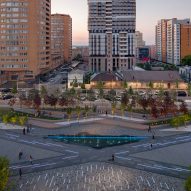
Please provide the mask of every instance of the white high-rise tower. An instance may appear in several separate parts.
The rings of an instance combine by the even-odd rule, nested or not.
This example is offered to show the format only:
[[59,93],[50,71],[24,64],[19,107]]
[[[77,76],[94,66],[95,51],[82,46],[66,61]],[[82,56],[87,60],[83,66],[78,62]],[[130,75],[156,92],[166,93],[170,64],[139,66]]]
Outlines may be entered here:
[[94,72],[114,71],[118,70],[119,71],[128,70],[132,69],[135,63],[135,39],[136,17],[136,0],[88,0],[89,10],[88,28],[89,32],[89,60],[90,70]]

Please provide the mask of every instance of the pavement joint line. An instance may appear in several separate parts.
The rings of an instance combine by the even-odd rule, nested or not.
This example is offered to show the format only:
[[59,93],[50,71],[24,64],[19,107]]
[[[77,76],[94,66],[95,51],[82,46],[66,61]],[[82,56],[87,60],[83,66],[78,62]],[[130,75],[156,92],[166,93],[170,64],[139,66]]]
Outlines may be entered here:
[[162,168],[160,167],[155,166],[151,166],[143,164],[138,164],[136,165],[141,166],[149,168],[162,170]]
[[114,154],[116,155],[125,154],[125,153],[129,153],[129,151],[122,151]]
[[34,166],[30,166],[33,168],[38,168],[42,167],[49,166],[57,164],[58,163],[50,163],[46,164],[41,164]]
[[20,136],[12,134],[6,133],[6,135],[19,138]]
[[74,156],[70,156],[62,158],[62,160],[73,158],[75,158],[79,156],[80,155],[76,155]]
[[54,177],[53,175],[50,183],[49,185],[49,189],[50,188],[52,184]]
[[153,176],[152,175],[152,180],[155,185],[155,181]]
[[166,187],[169,191],[169,187],[167,183],[165,182]]
[[137,184],[140,190],[140,185],[138,180],[136,176],[136,178]]
[[142,183],[144,181],[142,176],[140,176]]
[[65,150],[65,151],[76,154],[78,154],[80,153],[75,151],[69,150]]
[[146,143],[144,144],[131,146],[134,147],[140,147],[145,146],[149,146],[151,144]]
[[176,137],[176,139],[177,139],[189,138],[191,136],[183,136],[179,137]]
[[146,179],[148,186],[151,187],[151,185],[149,181],[147,180],[149,179]]
[[179,168],[173,168],[167,167],[160,165],[153,165],[159,167],[166,169],[178,171],[183,171],[190,172],[190,170],[182,168],[177,167]]
[[117,158],[127,160],[131,161],[133,159],[130,158],[118,156],[115,157]]
[[183,171],[189,172],[191,171],[186,169],[180,168],[172,168],[159,165],[150,166],[145,164],[138,164],[136,165],[141,166],[149,168],[157,169],[161,170],[164,169],[176,171],[182,172]]
[[9,137],[9,139],[13,139],[16,140],[16,137]]

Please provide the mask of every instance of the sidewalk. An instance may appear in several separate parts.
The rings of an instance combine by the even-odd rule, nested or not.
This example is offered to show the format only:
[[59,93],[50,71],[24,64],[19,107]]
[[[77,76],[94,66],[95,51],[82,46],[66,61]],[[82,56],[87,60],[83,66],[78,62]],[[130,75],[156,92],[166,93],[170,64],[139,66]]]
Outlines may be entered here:
[[104,114],[99,116],[111,118],[113,119],[118,118],[116,119],[121,119],[129,121],[140,122],[144,122],[144,123],[149,121],[147,120],[146,120],[138,118],[129,117],[125,116],[113,115],[107,114],[109,115]]

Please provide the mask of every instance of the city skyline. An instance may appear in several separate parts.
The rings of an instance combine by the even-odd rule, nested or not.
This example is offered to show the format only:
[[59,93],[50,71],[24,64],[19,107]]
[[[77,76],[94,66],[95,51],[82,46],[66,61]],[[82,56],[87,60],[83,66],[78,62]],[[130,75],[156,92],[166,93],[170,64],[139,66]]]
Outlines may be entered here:
[[[137,0],[137,29],[143,33],[143,37],[147,44],[155,44],[155,26],[158,20],[163,19],[172,18],[176,17],[180,19],[189,18],[191,17],[190,13],[189,8],[191,4],[190,0],[185,0],[181,1],[177,0],[155,0],[157,1],[149,0]],[[52,13],[68,14],[72,17],[73,23],[73,45],[88,45],[88,32],[87,27],[88,11],[87,0],[75,1],[75,5],[73,0],[58,0],[53,2],[52,3]],[[173,9],[171,8],[173,4]]]

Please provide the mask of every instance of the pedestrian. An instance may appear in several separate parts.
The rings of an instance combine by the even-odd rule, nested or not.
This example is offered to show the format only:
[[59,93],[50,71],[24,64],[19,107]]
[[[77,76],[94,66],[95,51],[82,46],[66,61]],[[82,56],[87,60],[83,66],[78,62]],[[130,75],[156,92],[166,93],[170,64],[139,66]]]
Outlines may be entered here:
[[152,150],[153,146],[153,145],[151,144],[150,146]]
[[152,137],[153,141],[155,138],[154,134]]
[[19,173],[20,179],[22,176],[22,171],[20,167],[19,169]]
[[23,154],[21,150],[19,153],[19,160],[21,160]]
[[152,131],[151,130],[151,125],[149,124],[148,132]]
[[115,159],[115,157],[113,153],[112,155],[112,161],[116,160]]
[[27,134],[26,133],[26,131],[24,127],[23,129],[23,135]]
[[32,160],[33,160],[32,156],[30,154],[29,159],[30,163],[33,164]]

